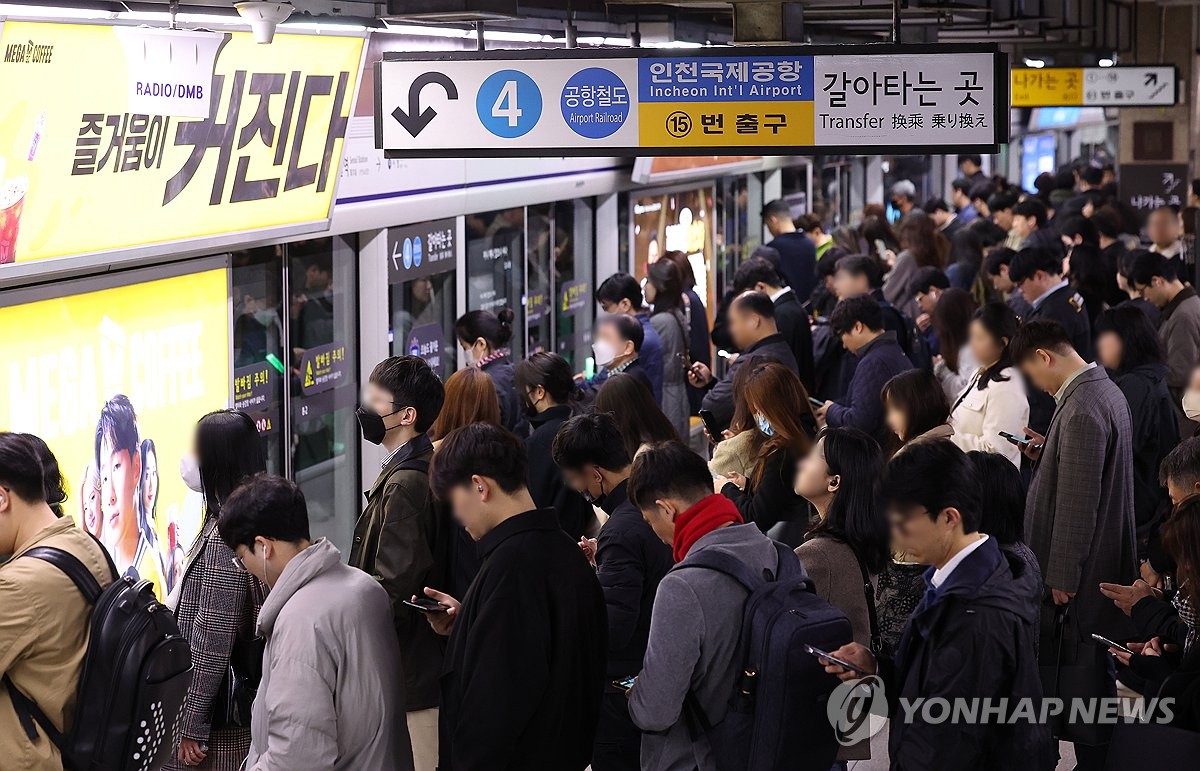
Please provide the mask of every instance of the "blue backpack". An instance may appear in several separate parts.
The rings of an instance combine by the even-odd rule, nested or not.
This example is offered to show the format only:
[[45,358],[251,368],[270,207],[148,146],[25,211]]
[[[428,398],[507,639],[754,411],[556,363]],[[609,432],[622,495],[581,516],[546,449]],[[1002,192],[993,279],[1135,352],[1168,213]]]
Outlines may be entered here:
[[779,559],[775,576],[764,570],[761,576],[744,563],[727,554],[710,550],[697,551],[674,569],[699,568],[715,570],[739,582],[747,591],[737,655],[742,662],[741,675],[736,679],[725,717],[713,726],[691,691],[685,699],[684,713],[694,740],[706,737],[719,771],[827,771],[834,763],[838,748],[834,730],[827,716],[827,700],[839,681],[825,671],[817,659],[805,651],[805,644],[830,652],[853,640],[848,617],[816,595],[795,554],[787,546],[774,541]]

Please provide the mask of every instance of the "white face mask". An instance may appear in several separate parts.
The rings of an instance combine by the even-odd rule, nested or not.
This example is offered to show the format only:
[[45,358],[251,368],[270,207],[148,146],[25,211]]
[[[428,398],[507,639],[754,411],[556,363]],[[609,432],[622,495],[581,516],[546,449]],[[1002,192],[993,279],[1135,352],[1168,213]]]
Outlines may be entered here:
[[180,464],[180,475],[186,486],[191,490],[197,493],[203,493],[203,489],[199,467],[195,458],[189,455],[181,459]]
[[1182,400],[1182,407],[1185,415],[1189,420],[1196,421],[1200,421],[1200,390],[1187,389],[1184,393]]
[[600,366],[606,366],[610,364],[616,356],[615,347],[609,342],[602,339],[597,339],[592,346],[596,364]]
[[479,359],[476,355],[474,346],[464,349],[465,362],[468,367],[474,367]]

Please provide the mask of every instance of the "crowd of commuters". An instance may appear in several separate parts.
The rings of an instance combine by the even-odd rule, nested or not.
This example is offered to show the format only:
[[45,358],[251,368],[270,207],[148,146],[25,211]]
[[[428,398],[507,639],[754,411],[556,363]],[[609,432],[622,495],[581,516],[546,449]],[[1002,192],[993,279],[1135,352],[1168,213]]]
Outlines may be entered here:
[[[525,769],[710,771],[763,749],[755,709],[779,708],[775,723],[817,703],[822,720],[800,722],[807,758],[758,758],[767,768],[839,768],[872,755],[866,736],[837,746],[823,706],[837,682],[875,674],[891,703],[887,750],[892,768],[1052,768],[1058,740],[1072,742],[1079,769],[1104,769],[1115,728],[1067,714],[1044,720],[945,722],[895,706],[896,698],[1094,698],[1128,690],[1176,698],[1174,728],[1200,732],[1200,670],[1195,589],[1200,571],[1200,305],[1177,211],[1151,212],[1141,250],[1136,216],[1119,205],[1099,165],[1068,166],[1027,193],[984,173],[978,156],[960,156],[961,177],[941,196],[918,203],[916,185],[903,179],[890,188],[895,228],[881,205],[869,206],[859,227],[835,227],[774,201],[762,213],[771,240],[741,261],[719,308],[706,308],[685,254],[666,252],[640,278],[619,272],[598,284],[593,374],[548,351],[512,359],[513,313],[472,310],[454,325],[466,366],[443,382],[420,357],[389,357],[373,369],[357,412],[363,438],[384,452],[344,556],[327,539],[312,540],[305,497],[294,483],[267,475],[254,421],[236,410],[211,413],[198,422],[183,477],[204,499],[203,523],[166,600],[194,661],[169,767],[220,769]],[[103,587],[115,579],[101,545],[62,515],[68,492],[51,450],[36,437],[0,432],[0,684],[0,696],[32,700],[61,731],[69,729],[87,638],[89,610],[66,576],[28,552],[45,545],[71,552]],[[826,654],[787,649],[790,638],[759,638],[758,618],[785,598],[813,610]],[[61,768],[54,744],[30,730],[0,698],[0,754],[23,768]],[[751,641],[801,662],[780,675],[799,690],[783,701],[750,663]],[[97,443],[120,440],[113,421],[98,428]],[[152,462],[153,447],[133,449],[141,466]],[[1093,634],[1124,644],[1129,651],[1096,644]]]

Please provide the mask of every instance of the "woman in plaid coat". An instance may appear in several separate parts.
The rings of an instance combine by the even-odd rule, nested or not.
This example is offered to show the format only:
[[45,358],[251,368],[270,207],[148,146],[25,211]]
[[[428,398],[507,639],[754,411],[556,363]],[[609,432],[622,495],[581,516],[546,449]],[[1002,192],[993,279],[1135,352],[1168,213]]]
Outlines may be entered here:
[[[189,487],[203,493],[205,506],[202,528],[185,561],[181,579],[174,586],[167,604],[175,611],[180,630],[192,647],[194,675],[180,721],[177,754],[165,769],[208,769],[212,771],[238,771],[250,749],[249,712],[243,718],[230,709],[231,663],[235,650],[250,652],[240,658],[253,659],[255,627],[264,592],[257,580],[234,565],[233,554],[216,532],[221,503],[243,479],[265,470],[265,461],[254,422],[245,413],[225,410],[206,414],[197,424],[194,443],[194,460],[186,459],[181,470]],[[261,651],[255,671],[261,665]]]

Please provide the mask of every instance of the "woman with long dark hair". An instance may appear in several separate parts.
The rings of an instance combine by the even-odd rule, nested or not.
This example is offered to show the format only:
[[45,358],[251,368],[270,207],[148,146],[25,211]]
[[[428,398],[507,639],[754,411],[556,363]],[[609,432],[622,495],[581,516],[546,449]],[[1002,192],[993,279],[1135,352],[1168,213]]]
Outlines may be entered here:
[[562,424],[575,414],[583,394],[575,382],[570,364],[561,355],[540,351],[514,366],[514,382],[533,430],[525,440],[528,459],[528,489],[538,508],[552,507],[558,516],[562,529],[574,539],[592,536],[598,524],[590,503],[577,492],[564,484],[561,472],[553,461],[552,452],[554,438]]
[[662,410],[680,435],[687,436],[690,432],[690,404],[687,392],[687,371],[691,364],[688,339],[683,312],[682,282],[679,271],[672,261],[660,259],[650,265],[644,291],[647,302],[654,307],[649,321],[661,340],[663,364]]
[[[672,262],[679,272],[682,282],[683,313],[688,332],[688,353],[692,362],[701,362],[711,369],[712,361],[709,320],[706,307],[700,296],[695,290],[696,280],[693,268],[686,254],[681,251],[673,250],[664,253],[661,258]],[[688,385],[688,391],[691,413],[696,415],[706,390]]]
[[1017,446],[999,436],[1001,431],[1020,436],[1029,419],[1029,406],[1024,379],[1014,365],[1007,347],[1018,328],[1018,318],[1006,303],[996,302],[985,305],[976,312],[970,326],[969,343],[973,358],[982,365],[952,403],[949,420],[954,430],[951,440],[964,451],[974,450],[1000,454],[1017,468],[1021,466],[1021,454]]
[[981,484],[982,507],[979,531],[996,538],[1001,550],[1013,556],[1024,570],[1013,570],[1014,584],[1027,589],[1027,599],[1034,605],[1039,605],[1043,587],[1038,560],[1033,551],[1024,541],[1024,522],[1026,502],[1025,489],[1018,467],[1014,466],[1007,457],[993,452],[971,451],[967,453],[975,468]]
[[631,374],[619,373],[608,378],[601,387],[593,404],[594,412],[612,414],[620,430],[629,457],[633,458],[642,446],[672,441],[681,441],[681,437],[659,407],[650,389],[641,378]]
[[885,410],[885,421],[897,439],[894,452],[899,452],[909,443],[949,438],[954,431],[948,424],[949,409],[942,391],[933,375],[926,370],[912,369],[894,376],[882,388],[881,397]]
[[948,400],[954,400],[976,373],[980,364],[973,356],[968,342],[970,325],[975,311],[975,301],[965,289],[950,288],[944,291],[938,299],[933,314],[933,325],[938,336],[940,355],[935,361],[934,372]]
[[1142,310],[1132,305],[1123,305],[1101,312],[1096,323],[1096,358],[1109,372],[1110,376],[1127,399],[1131,416],[1134,477],[1134,508],[1139,554],[1144,554],[1150,533],[1170,510],[1167,492],[1159,482],[1158,472],[1163,460],[1180,441],[1176,409],[1166,383],[1167,371],[1157,333]]
[[[805,523],[809,511],[802,497],[795,493],[793,481],[795,463],[807,453],[812,441],[810,428],[816,425],[806,391],[795,373],[776,361],[754,361],[739,368],[735,375],[733,392],[739,405],[734,412],[752,422],[752,426],[734,425],[735,429],[754,432],[751,447],[753,470],[749,478],[734,473],[729,478],[718,476],[714,481],[714,491],[723,494],[734,502],[746,522],[753,521],[765,532],[781,522]],[[800,539],[782,534],[784,542]]]
[[257,614],[263,598],[263,589],[254,578],[234,565],[234,554],[216,532],[222,503],[242,481],[265,470],[265,458],[256,425],[247,414],[229,409],[206,414],[196,425],[192,455],[181,462],[181,474],[189,488],[204,495],[204,508],[201,530],[185,558],[183,572],[166,604],[175,611],[180,630],[191,646],[194,674],[179,723],[180,744],[174,760],[165,767],[177,771],[193,768],[238,771],[250,749],[249,707],[254,697],[261,667],[262,647],[255,643]]
[[909,290],[911,282],[921,267],[936,267],[944,270],[950,249],[949,241],[936,227],[932,219],[926,214],[913,214],[904,218],[900,226],[899,237],[902,250],[896,257],[894,266],[885,278],[883,289],[885,299],[911,319],[915,319],[919,313],[914,297]]
[[469,311],[455,322],[455,334],[460,346],[465,352],[466,364],[480,369],[491,377],[495,385],[500,404],[502,425],[522,438],[529,434],[529,425],[521,406],[521,402],[513,381],[513,363],[508,345],[512,339],[514,315],[510,309],[502,308],[496,313],[484,310]]
[[[882,646],[877,615],[875,588],[879,576],[890,562],[890,527],[875,488],[883,463],[881,448],[872,437],[856,428],[826,428],[809,452],[796,466],[793,490],[811,503],[819,519],[795,551],[820,596],[845,614],[850,621],[853,640],[879,653]],[[838,761],[862,760],[871,758],[869,740],[839,750]]]

